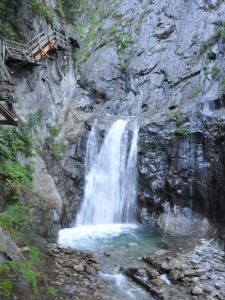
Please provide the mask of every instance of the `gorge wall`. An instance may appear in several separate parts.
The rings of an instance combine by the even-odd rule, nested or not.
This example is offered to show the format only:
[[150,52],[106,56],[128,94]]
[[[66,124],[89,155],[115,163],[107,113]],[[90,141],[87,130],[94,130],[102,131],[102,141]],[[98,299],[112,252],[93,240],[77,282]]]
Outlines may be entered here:
[[221,1],[161,1],[111,1],[102,6],[103,22],[94,24],[98,30],[91,41],[89,39],[93,29],[88,22],[82,36],[86,51],[83,55],[86,61],[82,66],[81,74],[78,78],[78,86],[75,101],[82,111],[94,114],[103,120],[105,114],[121,116],[135,116],[140,120],[139,143],[139,156],[138,171],[139,175],[138,212],[139,220],[144,223],[153,220],[164,229],[186,234],[197,233],[203,236],[211,228],[209,224],[215,224],[220,230],[220,235],[224,236],[224,221],[223,180],[224,166],[223,162],[224,142],[224,99],[225,83],[224,67],[225,29],[224,16],[225,4]]
[[[87,136],[94,119],[98,118],[98,126],[103,135],[112,122],[118,118],[135,116],[140,122],[138,157],[138,219],[144,223],[154,220],[156,224],[164,229],[186,234],[197,233],[202,235],[216,227],[223,239],[225,222],[224,182],[225,94],[225,63],[224,59],[225,39],[225,3],[219,0],[161,1],[100,1],[100,6],[79,18],[80,25],[77,29],[82,47],[77,54],[78,73],[76,77],[76,66],[69,54],[60,52],[51,55],[52,60],[46,60],[41,67],[24,68],[13,76],[17,81],[15,93],[19,100],[12,107],[21,121],[26,122],[40,110],[44,113],[33,129],[37,154],[33,159],[36,171],[34,177],[34,191],[46,199],[46,208],[49,212],[48,217],[43,223],[43,215],[38,208],[33,216],[32,223],[33,227],[49,240],[56,240],[58,229],[72,225],[83,196],[84,175],[84,161]],[[31,38],[38,31],[50,31],[50,25],[37,16],[32,18],[28,28],[23,28],[25,35]],[[59,18],[56,22],[59,29],[65,30],[63,23]],[[57,1],[51,1],[48,5],[57,6]],[[25,9],[21,14],[30,14]]]

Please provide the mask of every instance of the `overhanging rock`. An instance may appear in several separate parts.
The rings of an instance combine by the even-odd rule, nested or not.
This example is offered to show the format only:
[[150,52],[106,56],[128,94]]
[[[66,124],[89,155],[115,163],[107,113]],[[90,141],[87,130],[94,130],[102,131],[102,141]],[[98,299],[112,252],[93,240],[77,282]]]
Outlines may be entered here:
[[23,255],[21,253],[19,249],[15,243],[12,240],[5,230],[0,226],[0,246],[1,251],[3,251],[10,259],[14,261],[23,260],[25,259]]

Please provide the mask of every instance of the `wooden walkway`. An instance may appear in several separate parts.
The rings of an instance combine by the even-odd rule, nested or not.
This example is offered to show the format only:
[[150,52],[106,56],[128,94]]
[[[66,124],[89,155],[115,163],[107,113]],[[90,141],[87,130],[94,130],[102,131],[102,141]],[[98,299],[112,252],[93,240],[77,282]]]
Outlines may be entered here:
[[[80,48],[79,41],[68,36],[64,36],[55,30],[47,34],[43,32],[36,36],[36,37],[26,44],[16,42],[5,39],[0,39],[0,101],[3,101],[11,103],[13,102],[13,89],[12,87],[15,83],[11,77],[12,71],[10,70],[8,65],[18,65],[16,71],[25,65],[29,65],[36,66],[40,65],[39,61],[44,58],[50,58],[49,52],[53,50],[59,50],[70,51],[74,48]],[[8,116],[8,119],[4,122],[11,122],[11,125],[19,125],[15,118],[5,107],[3,110],[3,104],[0,107],[0,113],[4,115],[4,117]],[[1,119],[0,121],[0,125],[4,123]]]

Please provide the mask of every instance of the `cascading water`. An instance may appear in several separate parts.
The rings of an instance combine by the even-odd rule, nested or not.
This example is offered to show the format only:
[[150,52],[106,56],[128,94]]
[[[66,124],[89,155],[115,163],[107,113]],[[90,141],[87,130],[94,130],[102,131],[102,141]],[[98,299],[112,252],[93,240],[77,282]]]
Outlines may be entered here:
[[86,157],[86,181],[84,201],[78,214],[75,226],[77,227],[85,225],[109,224],[118,223],[130,223],[134,222],[134,214],[136,195],[136,171],[137,141],[138,131],[136,127],[130,144],[126,130],[127,121],[117,120],[113,125],[109,131],[99,152],[97,150],[97,131],[94,125],[88,139]]
[[68,229],[64,229],[59,232],[59,243],[73,246],[76,240],[76,246],[83,239],[94,238],[98,238],[111,235],[116,236],[132,228],[136,228],[135,219],[136,193],[137,192],[136,179],[137,146],[138,132],[138,127],[135,121],[130,122],[122,120],[117,120],[112,126],[106,136],[99,151],[99,133],[95,122],[90,133],[87,145],[85,164],[86,180],[84,195],[84,199],[74,224],[74,228]]
[[[69,228],[60,230],[58,243],[69,246],[73,248],[90,250],[95,252],[103,265],[102,273],[98,274],[107,282],[101,294],[102,299],[108,299],[115,300],[122,299],[126,300],[139,299],[147,300],[152,299],[150,295],[138,287],[129,282],[124,275],[119,274],[121,266],[129,266],[130,262],[138,267],[139,261],[135,259],[139,254],[148,256],[150,250],[154,252],[157,250],[161,242],[161,237],[157,234],[155,229],[149,227],[139,226],[135,223],[135,212],[137,188],[136,177],[138,127],[135,121],[128,122],[121,120],[117,120],[111,127],[99,149],[100,134],[97,128],[97,120],[94,124],[90,133],[87,145],[85,164],[86,180],[83,202],[79,211],[73,228]],[[110,260],[103,254],[105,250],[110,251],[111,255]]]

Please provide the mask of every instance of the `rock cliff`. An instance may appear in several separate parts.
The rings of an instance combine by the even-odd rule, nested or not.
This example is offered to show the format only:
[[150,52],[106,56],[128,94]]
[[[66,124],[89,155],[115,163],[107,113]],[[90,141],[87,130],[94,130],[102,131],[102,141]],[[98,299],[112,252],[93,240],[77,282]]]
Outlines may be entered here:
[[[50,239],[56,239],[58,228],[71,225],[82,200],[84,179],[84,161],[87,136],[94,119],[99,119],[99,130],[103,132],[108,128],[108,124],[117,118],[134,115],[140,122],[138,160],[139,187],[138,198],[138,219],[144,223],[154,219],[159,226],[176,232],[205,234],[210,228],[210,223],[222,230],[225,224],[223,216],[225,211],[224,196],[224,131],[225,75],[224,71],[225,25],[225,5],[223,1],[216,0],[166,1],[119,1],[101,1],[99,6],[81,17],[77,29],[80,36],[82,48],[77,55],[79,76],[76,76],[76,66],[69,53],[58,52],[42,63],[39,67],[23,68],[13,76],[18,81],[14,91],[18,99],[18,103],[13,104],[13,109],[23,122],[29,122],[29,117],[36,121],[33,131],[36,147],[36,156],[33,160],[37,170],[34,179],[34,191],[50,203],[51,216],[46,236]],[[25,9],[20,13],[30,20],[22,29],[27,37],[32,38],[35,33],[43,30],[47,33],[51,29],[45,20],[33,15],[31,11]],[[60,30],[66,30],[59,17],[55,22]],[[53,7],[57,7],[57,0],[47,3]],[[42,111],[41,118],[37,121],[37,113]],[[36,224],[40,223],[40,214],[36,220]]]
[[[82,32],[83,44],[87,48],[80,60],[88,58],[83,64],[75,99],[76,107],[104,119],[105,113],[120,116],[135,116],[140,121],[139,142],[139,192],[138,196],[139,210],[139,220],[144,223],[156,218],[158,226],[172,231],[189,234],[194,233],[205,234],[210,228],[210,224],[216,225],[220,228],[224,228],[223,174],[224,170],[223,156],[224,130],[224,97],[225,83],[224,67],[225,27],[224,18],[225,6],[222,1],[159,1],[132,1],[104,1],[99,13],[102,22],[92,19],[93,27],[89,22]],[[94,36],[92,27],[99,29]],[[95,37],[90,41],[90,35]]]

